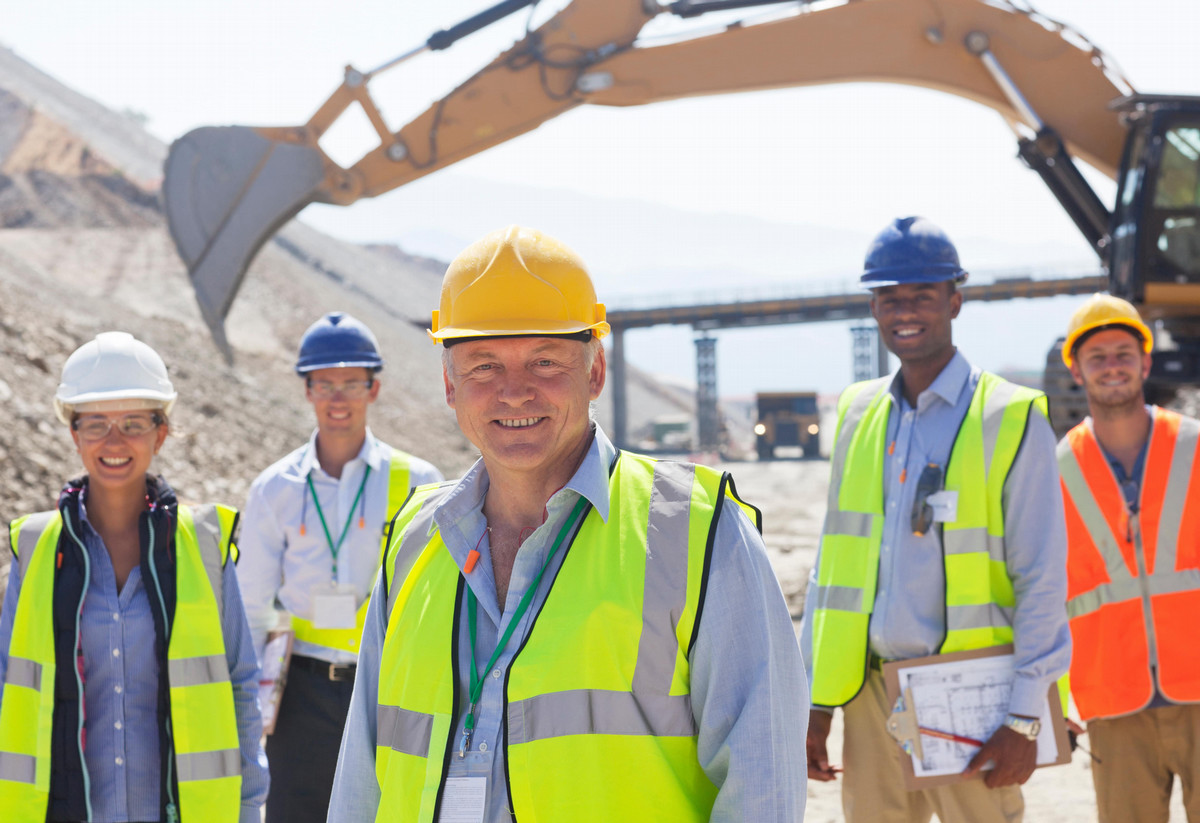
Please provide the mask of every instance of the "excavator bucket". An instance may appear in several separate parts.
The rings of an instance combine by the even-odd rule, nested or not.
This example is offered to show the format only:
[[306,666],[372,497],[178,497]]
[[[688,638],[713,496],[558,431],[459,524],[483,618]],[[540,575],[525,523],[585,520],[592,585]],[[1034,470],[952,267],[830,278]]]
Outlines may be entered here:
[[227,361],[232,363],[232,351],[225,336],[224,321],[251,259],[274,232],[313,200],[324,173],[322,154],[314,147],[272,140],[250,127],[200,127],[173,142],[166,160],[163,197],[170,235],[187,267],[203,318]]

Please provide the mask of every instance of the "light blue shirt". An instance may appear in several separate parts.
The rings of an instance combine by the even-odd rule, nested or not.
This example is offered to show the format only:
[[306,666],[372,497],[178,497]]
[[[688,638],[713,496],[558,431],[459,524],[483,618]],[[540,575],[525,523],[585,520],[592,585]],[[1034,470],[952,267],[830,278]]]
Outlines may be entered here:
[[[368,428],[360,453],[345,465],[338,479],[323,471],[316,455],[316,431],[305,444],[263,471],[253,483],[241,518],[239,576],[254,647],[260,658],[268,632],[277,626],[277,603],[287,612],[312,621],[314,614],[314,591],[333,582],[333,557],[306,479],[310,477],[335,545],[345,525],[347,533],[338,554],[337,583],[353,587],[360,605],[374,585],[386,526],[392,447],[374,437]],[[293,653],[341,664],[355,663],[358,653],[295,640]],[[410,486],[441,482],[442,474],[426,461],[413,457],[410,463]],[[360,486],[364,491],[352,511]],[[364,472],[371,469],[364,486]]]
[[[790,617],[758,531],[735,503],[727,500],[717,528],[705,605],[690,661],[692,710],[699,730],[698,757],[703,769],[719,790],[711,820],[767,823],[802,820],[805,804],[806,782],[805,739],[809,706],[807,685]],[[534,618],[547,597],[565,552],[553,558],[529,608],[492,671],[484,670],[499,637],[545,559],[550,546],[580,496],[585,497],[605,521],[609,513],[609,467],[617,452],[600,428],[573,478],[548,500],[546,521],[522,543],[515,560],[504,609],[498,603],[482,507],[489,483],[482,460],[474,464],[433,517],[454,560],[461,569],[470,550],[478,547],[481,557],[466,579],[480,603],[474,659],[484,680],[470,750],[464,759],[452,755],[448,777],[485,777],[488,781],[485,822],[504,823],[511,820],[506,787],[502,725],[505,675]],[[330,823],[357,823],[375,818],[381,793],[375,775],[376,716],[380,657],[385,633],[385,601],[378,583],[367,614],[357,675],[330,804]],[[464,609],[460,619],[460,702],[465,708],[471,649]],[[453,731],[455,744],[461,740],[463,717]]]
[[[904,398],[899,371],[889,385],[894,401],[888,423],[884,470],[884,521],[876,596],[869,626],[869,645],[874,653],[883,659],[908,659],[937,653],[945,637],[945,579],[942,549],[938,527],[916,537],[911,528],[911,515],[921,472],[928,463],[936,463],[944,469],[981,374],[958,351],[934,381],[918,398],[915,410]],[[1053,432],[1044,415],[1031,409],[1024,438],[1005,484],[1003,495],[1006,565],[1015,593],[1013,620],[1016,675],[1009,705],[1010,713],[1036,717],[1051,684],[1069,669],[1071,642],[1066,609],[1066,539],[1064,513]],[[811,675],[811,627],[816,598],[807,598],[802,638],[806,664]],[[810,592],[815,590],[819,558],[809,578]]]
[[[84,657],[85,761],[89,776],[93,821],[99,823],[160,820],[160,755],[157,705],[160,670],[155,652],[156,635],[149,597],[138,565],[133,568],[119,593],[111,560],[101,537],[91,526],[81,505],[82,537],[92,566],[82,612],[81,643]],[[232,561],[224,569],[224,604],[221,621],[234,698],[242,765],[240,823],[260,823],[260,809],[266,798],[269,780],[265,755],[260,744],[262,730],[257,701],[258,669],[245,618]],[[21,582],[20,563],[13,562],[0,619],[0,703]]]
[[[1127,474],[1121,461],[1110,454],[1098,440],[1096,441],[1105,457],[1121,489],[1126,505],[1131,512],[1137,512],[1140,504],[1140,493],[1150,438],[1146,438],[1135,461],[1132,474]],[[1156,673],[1152,679],[1154,684],[1154,696],[1146,708],[1156,708],[1174,705],[1161,693]],[[1156,406],[1146,405],[1145,409],[1150,416],[1152,425],[1156,414]],[[1089,428],[1093,427],[1092,419],[1089,415],[1084,422]],[[1135,544],[1135,551],[1141,552],[1140,544]],[[1152,673],[1157,667],[1152,663]]]

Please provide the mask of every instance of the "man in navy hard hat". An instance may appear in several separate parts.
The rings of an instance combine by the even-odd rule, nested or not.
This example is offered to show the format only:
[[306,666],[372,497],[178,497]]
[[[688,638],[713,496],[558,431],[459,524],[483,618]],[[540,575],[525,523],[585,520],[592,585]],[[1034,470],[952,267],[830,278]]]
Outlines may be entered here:
[[381,555],[387,524],[414,486],[442,481],[442,474],[431,464],[385,444],[373,435],[367,422],[369,408],[379,396],[382,360],[376,338],[362,322],[342,312],[331,312],[310,326],[303,336],[295,369],[304,382],[305,394],[315,413],[317,426],[309,441],[264,471],[252,484],[242,520],[238,574],[244,594],[247,617],[261,664],[267,634],[278,625],[277,605],[289,615],[295,636],[287,684],[267,747],[272,782],[265,815],[268,823],[325,820],[343,728],[353,688],[362,623]]
[[[943,823],[1011,823],[1023,817],[1020,787],[1035,769],[1040,721],[1055,683],[1069,668],[1070,642],[1066,611],[1066,545],[1061,490],[1045,396],[973,367],[953,344],[952,325],[964,302],[958,287],[967,277],[952,243],[938,227],[924,218],[908,217],[891,222],[870,245],[861,282],[871,293],[871,309],[884,344],[901,362],[896,374],[852,385],[840,397],[828,503],[817,564],[810,577],[801,641],[814,703],[807,738],[809,778],[826,782],[837,778],[826,746],[835,707],[844,708],[843,806],[848,823],[926,823],[935,813]],[[906,791],[901,760],[908,757],[887,731],[888,703],[881,671],[884,662],[999,646],[1013,644],[1015,673],[1004,719],[968,756],[962,780],[934,788]]]

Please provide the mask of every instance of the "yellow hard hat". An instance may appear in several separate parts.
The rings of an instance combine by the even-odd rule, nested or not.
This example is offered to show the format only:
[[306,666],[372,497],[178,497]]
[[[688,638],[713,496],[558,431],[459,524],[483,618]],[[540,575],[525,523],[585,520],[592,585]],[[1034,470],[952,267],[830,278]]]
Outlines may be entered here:
[[1075,347],[1082,337],[1092,331],[1107,327],[1124,326],[1137,334],[1141,339],[1145,353],[1151,353],[1153,346],[1153,335],[1132,304],[1120,298],[1111,295],[1096,293],[1074,312],[1068,324],[1068,332],[1062,350],[1062,359],[1069,369],[1072,365]]
[[597,303],[594,287],[582,260],[569,248],[538,231],[517,225],[488,234],[459,254],[449,266],[442,283],[439,308],[433,311],[430,335],[435,343],[462,338],[520,335],[567,335],[590,331],[598,338],[610,332],[603,303]]

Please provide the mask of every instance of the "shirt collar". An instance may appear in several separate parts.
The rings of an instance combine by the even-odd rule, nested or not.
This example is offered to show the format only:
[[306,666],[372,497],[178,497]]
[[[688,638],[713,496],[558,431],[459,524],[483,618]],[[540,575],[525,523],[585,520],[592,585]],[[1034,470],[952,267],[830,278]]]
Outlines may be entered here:
[[[609,514],[609,469],[618,451],[598,424],[594,428],[594,437],[581,463],[563,488],[586,498],[605,523]],[[490,484],[484,462],[481,457],[464,475],[450,492],[445,501],[439,508],[430,526],[431,533],[436,525],[459,520],[469,512],[482,509],[485,496]]]
[[[933,397],[938,397],[951,407],[955,406],[970,381],[972,368],[960,351],[956,350],[954,355],[928,388],[918,396],[917,406],[919,410],[927,406]],[[907,402],[903,398],[901,373],[899,370],[893,375],[889,389],[898,407]]]
[[[364,442],[358,454],[347,465],[353,464],[357,461],[364,461],[374,473],[380,471],[385,451],[368,426],[366,430]],[[302,477],[306,477],[309,473],[322,471],[317,455],[317,436],[320,429],[314,429],[308,441],[308,446],[301,457],[299,469]]]

